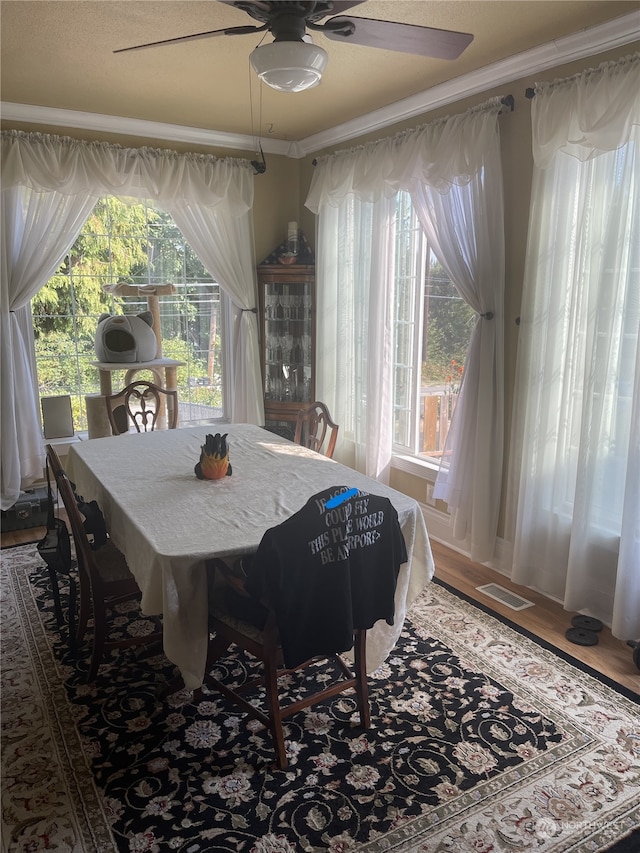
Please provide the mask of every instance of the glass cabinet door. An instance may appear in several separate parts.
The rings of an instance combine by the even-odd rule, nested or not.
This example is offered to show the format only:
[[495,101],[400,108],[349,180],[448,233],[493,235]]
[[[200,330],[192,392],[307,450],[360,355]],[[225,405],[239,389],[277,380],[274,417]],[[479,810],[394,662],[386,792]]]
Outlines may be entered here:
[[265,401],[303,404],[314,400],[313,362],[314,358],[314,313],[313,309],[314,283],[312,275],[287,270],[285,274],[276,272],[263,276],[261,283],[261,324],[264,389]]

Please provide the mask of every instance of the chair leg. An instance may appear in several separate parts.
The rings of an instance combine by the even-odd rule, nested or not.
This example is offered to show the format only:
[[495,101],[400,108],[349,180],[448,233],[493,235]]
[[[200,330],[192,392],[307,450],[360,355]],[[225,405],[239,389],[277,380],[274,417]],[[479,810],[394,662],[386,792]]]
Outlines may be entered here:
[[[206,660],[204,681],[206,685],[207,676],[214,662],[224,655],[232,643],[221,636],[216,635],[209,641]],[[184,687],[184,682],[181,675],[177,675],[157,691],[157,698],[161,701]],[[196,703],[200,701],[202,697],[202,688],[200,687],[193,691],[192,702]]]
[[264,682],[270,726],[275,748],[277,764],[280,769],[285,769],[288,763],[284,741],[281,712],[278,693],[278,673],[275,659],[268,656],[264,660]]
[[56,570],[53,566],[49,565],[47,566],[52,588],[52,592],[54,603],[54,610],[58,627],[61,628],[64,622],[60,600],[57,574]]
[[69,593],[68,616],[68,642],[70,650],[74,650],[76,643],[75,612],[76,608],[77,588],[75,580],[72,576],[69,576]]
[[356,691],[360,715],[361,726],[366,729],[370,727],[370,711],[367,676],[366,669],[366,633],[363,629],[356,633],[356,637],[354,647],[354,668],[356,680]]
[[80,645],[82,642],[86,633],[89,617],[91,610],[91,598],[90,589],[87,588],[87,584],[80,581],[80,601],[78,622],[76,634],[76,644]]
[[[139,662],[155,655],[163,652],[163,638],[161,635],[154,639],[140,638],[140,643],[134,646],[134,652],[135,660]],[[155,637],[155,633],[154,635],[150,635],[150,637]]]
[[220,635],[215,635],[209,642],[207,650],[207,656],[205,666],[205,680],[214,663],[225,654],[232,644],[231,641]]
[[90,683],[95,679],[99,667],[102,660],[107,629],[105,608],[101,601],[97,607],[94,601],[94,633],[91,663],[89,673],[86,681]]
[[[159,687],[156,693],[156,698],[160,701],[162,701],[184,687],[184,682],[181,675],[177,675],[169,680],[167,683]],[[195,698],[195,691],[194,693],[194,700]]]

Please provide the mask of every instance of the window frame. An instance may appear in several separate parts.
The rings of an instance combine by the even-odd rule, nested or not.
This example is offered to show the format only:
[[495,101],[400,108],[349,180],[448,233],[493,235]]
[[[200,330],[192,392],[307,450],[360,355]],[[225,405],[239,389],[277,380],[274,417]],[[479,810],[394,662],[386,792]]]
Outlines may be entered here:
[[[410,235],[411,252],[409,254],[409,263],[410,271],[404,273],[403,278],[411,280],[410,318],[406,320],[398,320],[398,303],[397,292],[400,273],[398,268],[401,254],[398,250],[399,239],[403,233],[397,229],[398,218],[397,213],[394,225],[396,232],[395,236],[396,254],[394,261],[394,374],[394,424],[396,415],[400,410],[396,398],[398,362],[397,356],[398,332],[399,322],[411,327],[411,364],[403,368],[411,374],[410,388],[406,396],[411,406],[402,408],[403,412],[408,412],[408,444],[396,440],[396,430],[394,426],[393,453],[414,457],[419,454],[415,449],[418,443],[420,418],[421,353],[423,348],[424,332],[424,320],[423,309],[427,277],[429,249],[427,238],[419,222],[415,212],[411,205],[411,227],[403,232]],[[408,198],[408,193],[398,193],[399,202],[402,196]]]
[[[431,271],[439,262],[411,204],[409,193],[398,193],[398,198],[405,195],[410,211],[410,227],[404,231],[411,234],[412,251],[409,264],[413,290],[411,301],[412,347],[412,387],[407,397],[411,400],[412,408],[405,407],[402,411],[409,412],[408,443],[398,440],[395,424],[396,414],[399,410],[396,397],[397,385],[397,349],[398,303],[397,295],[399,258],[394,259],[394,402],[394,437],[392,447],[392,457],[394,466],[410,473],[424,475],[425,471],[437,473],[440,469],[439,457],[429,456],[419,448],[420,440],[420,425],[422,417],[422,366],[426,362],[427,326],[425,319],[428,301],[437,294],[430,294],[429,289],[433,282]],[[397,214],[394,222],[396,255],[399,247],[398,219]],[[447,275],[450,286],[455,289],[455,285]],[[446,394],[441,394],[441,402],[448,398]],[[458,293],[459,301],[466,302]]]

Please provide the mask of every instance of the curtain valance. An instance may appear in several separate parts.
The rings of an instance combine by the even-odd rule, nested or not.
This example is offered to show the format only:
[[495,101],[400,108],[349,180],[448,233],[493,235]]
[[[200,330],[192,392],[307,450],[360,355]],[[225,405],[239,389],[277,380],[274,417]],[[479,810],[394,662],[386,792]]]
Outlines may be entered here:
[[613,150],[629,141],[632,127],[640,124],[640,98],[636,96],[640,89],[640,52],[615,62],[609,62],[569,78],[536,85],[532,103],[533,153],[536,166],[544,169],[550,166],[556,153],[561,150],[583,161],[589,160],[603,152]]
[[93,206],[101,196],[152,199],[170,214],[213,278],[230,298],[237,318],[230,326],[231,385],[231,420],[263,423],[257,319],[255,314],[256,292],[252,226],[253,170],[248,161],[146,148],[130,149],[103,143],[79,141],[67,138],[7,131],[1,133],[2,219],[0,265],[1,466],[0,502],[4,510],[12,506],[22,490],[41,475],[44,462],[30,304],[31,299],[53,274],[73,244]]
[[147,148],[133,149],[101,142],[89,142],[63,137],[11,130],[2,132],[2,188],[25,186],[37,191],[54,191],[67,195],[86,194],[95,197],[106,194],[175,202],[186,201],[213,208],[223,201],[232,216],[242,215],[253,207],[253,169],[247,160],[228,158],[221,159],[208,155]]
[[428,185],[441,192],[447,192],[453,184],[467,184],[483,166],[485,151],[490,148],[495,135],[497,117],[503,107],[501,99],[497,97],[460,115],[444,118],[369,144],[318,159],[306,203],[307,207],[315,213],[324,205],[338,206],[348,194],[354,194],[361,202],[374,202],[383,197],[389,198],[404,190],[408,191],[415,185]]

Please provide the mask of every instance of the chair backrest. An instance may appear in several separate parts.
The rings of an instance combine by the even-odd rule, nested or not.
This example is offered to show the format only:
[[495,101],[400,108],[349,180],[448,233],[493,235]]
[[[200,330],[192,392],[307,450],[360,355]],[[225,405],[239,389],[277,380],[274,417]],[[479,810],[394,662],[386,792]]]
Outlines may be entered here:
[[168,429],[176,429],[178,421],[178,399],[176,390],[167,390],[151,382],[141,380],[132,382],[117,393],[105,397],[108,418],[114,435],[119,435],[129,431],[129,424],[133,423],[138,432],[148,432],[154,430],[163,423],[165,411]]
[[46,447],[46,451],[50,469],[54,476],[57,484],[60,477],[65,474],[65,472],[58,455],[53,446],[47,443]]
[[[55,450],[52,445],[46,444],[46,451],[50,466],[71,527],[79,569],[90,579],[94,568],[94,563],[91,545],[84,527],[84,522],[79,511],[73,487],[65,471]],[[82,576],[80,580],[82,584]]]
[[293,441],[294,437],[297,418],[297,410],[291,408],[291,405],[287,403],[265,400],[264,404],[265,430]]
[[332,459],[338,435],[339,427],[332,419],[326,405],[318,400],[298,411],[294,441]]

